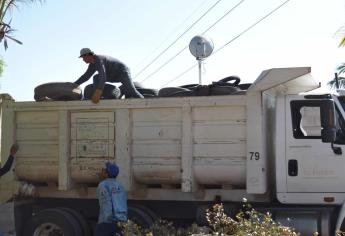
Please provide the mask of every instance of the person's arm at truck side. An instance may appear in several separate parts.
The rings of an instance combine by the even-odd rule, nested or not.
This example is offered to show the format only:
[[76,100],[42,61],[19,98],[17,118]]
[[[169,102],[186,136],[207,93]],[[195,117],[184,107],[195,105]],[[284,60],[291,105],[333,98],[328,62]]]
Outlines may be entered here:
[[18,150],[18,146],[15,144],[13,145],[12,145],[10,150],[10,154],[6,162],[2,168],[0,168],[0,177],[7,173],[11,168],[16,154]]

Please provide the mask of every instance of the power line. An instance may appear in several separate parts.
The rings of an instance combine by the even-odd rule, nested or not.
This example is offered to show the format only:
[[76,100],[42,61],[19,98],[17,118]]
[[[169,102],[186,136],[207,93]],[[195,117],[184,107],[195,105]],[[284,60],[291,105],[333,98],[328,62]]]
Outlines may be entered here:
[[193,27],[205,16],[222,0],[219,0],[214,4],[200,17],[190,26],[176,39],[165,49],[158,55],[146,66],[135,75],[134,78],[135,78],[141,74],[144,71],[151,65],[162,55],[171,47],[183,36]]
[[187,21],[197,12],[199,11],[199,9],[209,0],[204,0],[198,7],[194,9],[192,13],[188,16],[176,27],[170,33],[155,49],[151,51],[148,56],[147,56],[139,63],[138,63],[136,67],[140,67],[138,66],[141,65],[150,58],[149,57],[149,56],[155,54],[158,50],[158,49],[162,47],[164,43],[168,41],[169,38],[183,26],[184,26]]
[[267,14],[256,22],[247,28],[235,37],[226,43],[214,52],[212,55],[216,54],[218,52],[241,36],[250,30],[258,24],[260,23],[268,17],[278,10],[290,1],[291,0],[287,0],[274,9]]
[[[219,51],[223,49],[231,43],[240,37],[268,17],[278,10],[290,1],[291,0],[287,0],[281,4],[277,7],[275,8],[263,17],[247,28],[239,34],[229,41],[223,45],[212,54],[210,55],[212,56],[219,52]],[[176,80],[182,76],[187,73],[194,68],[198,64],[194,64],[194,65],[188,68],[184,71],[163,85],[161,86],[163,87]]]
[[234,10],[241,4],[246,0],[242,0],[239,2],[233,7],[228,11],[221,17],[208,28],[201,34],[204,34],[214,27],[216,25],[222,20],[229,14]]
[[[189,45],[187,45],[176,54],[170,58],[153,72],[146,77],[141,81],[140,82],[142,83],[162,69],[164,67],[179,55],[186,49],[187,49]],[[228,11],[221,17],[213,23],[210,27],[205,30],[202,34],[204,34],[207,32],[220,22],[224,18],[230,13],[234,10],[241,4],[246,0],[242,0],[239,2],[233,7]]]

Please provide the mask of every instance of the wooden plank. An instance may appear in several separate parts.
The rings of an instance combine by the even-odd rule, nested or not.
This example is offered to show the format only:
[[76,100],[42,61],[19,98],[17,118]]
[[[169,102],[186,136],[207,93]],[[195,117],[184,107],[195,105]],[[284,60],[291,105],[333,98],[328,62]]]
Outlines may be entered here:
[[102,100],[99,104],[94,104],[90,101],[67,101],[61,102],[57,101],[40,103],[36,102],[17,102],[14,110],[27,111],[40,111],[44,110],[49,111],[57,111],[61,110],[76,111],[84,111],[88,112],[92,111],[96,112],[101,111],[106,111],[120,109],[166,108],[174,108],[181,107],[185,104],[189,104],[193,107],[226,106],[233,105],[240,106],[246,104],[246,95],[226,95],[222,96],[216,96],[194,97],[179,97],[144,99],[124,99],[114,100],[116,99]]
[[37,140],[35,141],[53,140],[57,140],[58,138],[58,128],[56,127],[47,127],[43,126],[39,127],[34,127],[34,128],[27,126],[28,127],[17,128],[16,131],[16,136],[18,141],[30,141]]
[[71,188],[72,184],[70,169],[70,159],[69,150],[70,132],[70,128],[69,130],[70,124],[69,113],[66,111],[59,111],[59,153],[58,151],[59,159],[59,163],[58,167],[59,171],[58,180],[58,189],[61,190],[68,190]]
[[16,123],[20,125],[21,124],[48,124],[52,123],[53,124],[58,124],[59,114],[57,111],[18,111],[16,117]]
[[[153,140],[150,142],[145,142],[133,141],[132,148],[132,155],[135,157],[139,156],[152,157],[180,157],[181,155],[181,145],[180,140]],[[115,146],[118,147],[118,145]]]
[[219,157],[240,156],[245,156],[246,154],[246,145],[244,141],[243,143],[233,144],[226,143],[224,144],[194,144],[194,156],[197,157]]
[[145,121],[151,122],[158,121],[180,121],[181,119],[181,109],[179,108],[158,108],[152,109],[146,108],[144,109],[133,109],[132,111],[133,123],[135,124],[136,122]]
[[193,108],[193,120],[196,121],[209,121],[207,122],[226,120],[226,121],[231,120],[245,120],[245,106],[218,106],[216,107],[213,106],[209,107],[197,107]]
[[137,122],[133,123],[133,129],[132,133],[133,135],[133,139],[140,139],[144,140],[155,139],[180,139],[181,135],[181,122],[174,122],[176,121],[168,122],[164,122],[156,121],[154,122]]
[[245,139],[246,135],[246,126],[243,124],[226,124],[228,125],[220,124],[211,124],[206,122],[204,123],[195,123],[194,126],[194,139],[208,139],[206,138],[215,139],[215,138],[220,139],[226,140],[233,139]]
[[115,116],[116,124],[116,128],[118,127],[115,137],[116,141],[116,149],[115,153],[116,158],[116,162],[120,169],[120,173],[119,174],[118,179],[124,186],[127,191],[129,191],[135,188],[135,184],[134,182],[132,168],[131,145],[131,122],[130,113],[129,109],[117,109]]
[[22,142],[18,142],[18,143],[20,147],[20,152],[18,152],[18,159],[24,158],[23,159],[31,157],[36,158],[45,158],[49,159],[53,158],[57,160],[59,151],[59,146],[58,142],[51,143],[43,142],[44,143],[38,142],[26,142],[20,141]]
[[193,141],[192,108],[188,105],[183,107],[182,114],[182,124],[181,155],[181,159],[182,179],[181,188],[182,192],[189,192],[196,191],[197,186],[196,182],[194,178],[193,169]]

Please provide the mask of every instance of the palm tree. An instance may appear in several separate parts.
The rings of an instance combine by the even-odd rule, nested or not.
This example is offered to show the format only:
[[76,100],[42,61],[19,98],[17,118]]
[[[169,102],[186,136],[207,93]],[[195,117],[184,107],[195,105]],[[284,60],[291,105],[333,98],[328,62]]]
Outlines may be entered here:
[[[337,74],[334,76],[337,77],[338,81],[339,88],[345,88],[345,77],[338,77],[338,73],[339,75],[345,74],[345,63],[343,63],[336,68],[337,72]],[[327,83],[330,87],[331,88],[336,89],[337,87],[336,82],[336,78],[334,78],[334,79],[330,81]]]
[[5,23],[4,20],[5,17],[12,8],[18,8],[18,4],[21,3],[27,3],[31,2],[32,3],[37,1],[41,2],[44,0],[0,0],[0,43],[4,42],[5,51],[8,47],[7,39],[10,39],[19,44],[22,44],[22,42],[14,38],[11,34],[15,31],[11,26],[11,20],[8,21],[10,22]]

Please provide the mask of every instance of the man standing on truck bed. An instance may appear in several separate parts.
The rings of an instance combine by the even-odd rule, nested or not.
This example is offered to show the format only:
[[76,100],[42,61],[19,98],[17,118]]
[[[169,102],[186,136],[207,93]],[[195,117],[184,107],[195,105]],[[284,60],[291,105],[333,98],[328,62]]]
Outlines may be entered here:
[[98,55],[96,54],[88,48],[82,48],[79,57],[83,59],[85,63],[89,64],[87,71],[76,81],[74,83],[79,85],[89,80],[92,75],[97,71],[98,73],[93,78],[93,88],[94,90],[91,99],[93,103],[98,103],[102,94],[104,87],[106,82],[121,82],[123,86],[123,92],[127,98],[144,98],[136,89],[132,81],[128,67],[125,64],[118,60],[109,56]]
[[18,145],[14,144],[13,144],[10,149],[10,154],[6,162],[2,168],[0,168],[0,177],[7,173],[11,168],[16,154],[18,150]]
[[119,183],[116,179],[119,172],[119,169],[117,165],[109,162],[107,162],[105,168],[106,169],[102,169],[101,178],[103,179],[99,184],[97,188],[97,195],[99,202],[99,206],[100,206],[98,223],[96,227],[95,236],[113,236],[117,233],[121,233],[121,229],[117,226],[117,222],[123,222],[127,221],[127,195],[125,190],[121,183]]

